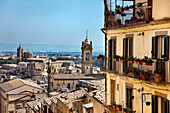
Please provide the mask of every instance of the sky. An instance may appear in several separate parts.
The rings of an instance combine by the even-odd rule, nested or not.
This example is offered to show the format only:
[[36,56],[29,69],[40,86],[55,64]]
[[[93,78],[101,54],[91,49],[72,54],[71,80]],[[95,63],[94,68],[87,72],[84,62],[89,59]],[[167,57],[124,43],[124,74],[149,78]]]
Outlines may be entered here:
[[80,45],[83,40],[85,40],[86,34],[86,30],[88,30],[88,34],[89,40],[93,41],[93,44],[97,46],[104,46],[104,35],[100,29],[103,28],[104,22],[104,5],[103,0],[0,0],[0,43],[14,43],[37,44],[47,44],[70,45]]

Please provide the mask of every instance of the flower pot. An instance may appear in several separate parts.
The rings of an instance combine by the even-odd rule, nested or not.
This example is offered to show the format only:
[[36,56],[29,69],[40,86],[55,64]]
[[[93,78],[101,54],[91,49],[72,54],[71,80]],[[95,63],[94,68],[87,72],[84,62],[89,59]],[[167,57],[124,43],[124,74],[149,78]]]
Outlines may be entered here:
[[129,63],[134,63],[134,60],[130,60]]
[[129,72],[128,75],[128,77],[132,77],[132,72]]
[[123,111],[123,113],[128,113],[128,111]]
[[101,56],[100,60],[104,60],[103,56],[102,58]]
[[122,63],[126,62],[126,59],[122,59],[121,61]]
[[116,58],[115,57],[114,61],[118,61],[120,59]]
[[116,109],[116,107],[117,106],[113,105],[113,108]]
[[132,5],[128,7],[130,8],[131,9],[135,6]]
[[125,20],[125,24],[129,24],[129,20]]
[[133,23],[137,23],[137,19],[135,19],[134,18]]
[[124,10],[129,10],[129,7],[125,7]]
[[164,75],[160,74],[155,74],[155,82],[160,83],[162,80],[162,76]]
[[140,79],[145,80],[145,75],[141,75],[140,73]]
[[132,24],[134,22],[131,20],[129,20],[129,24]]
[[142,65],[142,62],[135,62],[139,65],[139,64]]
[[123,12],[123,8],[119,8],[119,12]]
[[117,107],[118,112],[119,111],[122,111],[122,107]]
[[142,22],[142,19],[139,19],[136,21],[141,22]]

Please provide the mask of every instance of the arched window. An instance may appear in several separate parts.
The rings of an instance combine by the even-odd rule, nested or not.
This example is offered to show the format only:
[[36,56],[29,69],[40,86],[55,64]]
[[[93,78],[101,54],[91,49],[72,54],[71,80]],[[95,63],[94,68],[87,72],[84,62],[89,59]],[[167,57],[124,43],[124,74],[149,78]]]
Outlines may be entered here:
[[85,54],[85,60],[89,60],[89,54],[91,53],[87,52]]

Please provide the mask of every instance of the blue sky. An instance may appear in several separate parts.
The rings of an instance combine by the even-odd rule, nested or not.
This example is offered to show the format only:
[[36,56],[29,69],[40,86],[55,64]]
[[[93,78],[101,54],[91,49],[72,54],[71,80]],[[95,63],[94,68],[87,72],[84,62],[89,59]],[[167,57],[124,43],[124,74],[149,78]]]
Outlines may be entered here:
[[0,43],[17,43],[22,42],[20,43],[39,44],[50,44],[73,45],[80,45],[81,41],[85,39],[86,29],[88,30],[89,39],[94,42],[92,43],[97,46],[99,45],[103,46],[104,42],[104,34],[99,30],[103,27],[104,15],[104,9],[103,0],[0,0]]

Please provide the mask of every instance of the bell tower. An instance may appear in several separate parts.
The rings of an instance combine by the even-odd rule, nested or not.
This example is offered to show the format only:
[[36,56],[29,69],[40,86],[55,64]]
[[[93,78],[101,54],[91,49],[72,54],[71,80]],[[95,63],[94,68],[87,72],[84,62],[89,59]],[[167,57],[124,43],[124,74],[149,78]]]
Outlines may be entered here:
[[92,41],[89,41],[88,38],[88,33],[86,30],[86,37],[85,41],[82,42],[82,48],[81,46],[82,52],[82,63],[81,61],[82,65],[82,73],[84,74],[88,74],[93,73],[93,68],[92,53],[92,49],[93,51],[92,45]]
[[23,47],[22,49],[21,44],[19,44],[19,47],[17,49],[17,63],[21,62],[23,58]]

